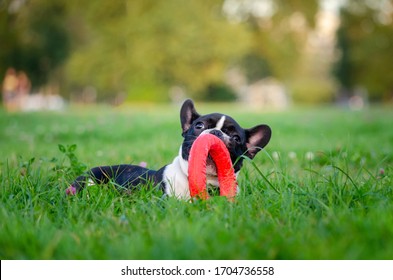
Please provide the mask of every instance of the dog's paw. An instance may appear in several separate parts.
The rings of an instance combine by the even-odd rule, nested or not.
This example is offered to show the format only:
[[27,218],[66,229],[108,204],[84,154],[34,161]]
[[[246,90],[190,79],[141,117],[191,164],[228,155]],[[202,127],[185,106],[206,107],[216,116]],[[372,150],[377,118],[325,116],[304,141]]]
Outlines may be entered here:
[[75,195],[76,193],[76,188],[72,185],[70,185],[66,190],[66,194],[69,195]]

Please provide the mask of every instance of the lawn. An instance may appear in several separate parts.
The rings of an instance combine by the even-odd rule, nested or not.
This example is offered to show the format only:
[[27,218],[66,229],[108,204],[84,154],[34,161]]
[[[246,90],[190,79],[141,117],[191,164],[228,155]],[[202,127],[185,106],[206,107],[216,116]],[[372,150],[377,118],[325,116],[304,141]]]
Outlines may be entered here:
[[108,107],[72,108],[65,112],[7,113],[0,110],[0,259],[393,259],[393,121],[392,107],[372,107],[362,111],[351,111],[341,108],[300,108],[285,112],[258,112],[231,105],[201,105],[196,107],[200,113],[218,111],[229,114],[246,128],[261,123],[269,124],[273,131],[271,142],[253,161],[247,161],[239,177],[240,192],[235,203],[230,203],[221,197],[214,197],[206,202],[200,201],[193,203],[171,199],[163,199],[158,191],[146,189],[130,194],[116,188],[112,185],[91,187],[74,197],[65,197],[65,190],[72,179],[84,169],[98,165],[147,162],[150,168],[158,168],[170,162],[177,154],[181,140],[179,117],[179,106],[140,106],[113,108]]

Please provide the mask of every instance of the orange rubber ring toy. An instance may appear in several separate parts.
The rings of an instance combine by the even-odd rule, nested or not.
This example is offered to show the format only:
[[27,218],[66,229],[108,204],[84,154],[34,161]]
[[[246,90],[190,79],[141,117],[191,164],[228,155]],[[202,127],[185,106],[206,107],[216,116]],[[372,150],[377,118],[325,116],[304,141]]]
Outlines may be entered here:
[[198,137],[193,144],[191,148],[189,159],[188,175],[190,195],[192,197],[197,197],[203,199],[208,199],[209,197],[206,187],[206,162],[209,154],[216,166],[218,179],[220,190],[220,196],[226,196],[228,200],[233,201],[236,194],[237,184],[236,178],[230,157],[230,155],[223,141],[211,134],[205,134]]

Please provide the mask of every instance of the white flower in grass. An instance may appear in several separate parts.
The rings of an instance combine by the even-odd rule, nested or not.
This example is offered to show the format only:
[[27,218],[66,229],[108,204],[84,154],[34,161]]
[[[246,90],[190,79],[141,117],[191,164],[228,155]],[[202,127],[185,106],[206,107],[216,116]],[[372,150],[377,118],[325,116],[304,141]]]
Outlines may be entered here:
[[309,151],[307,152],[306,152],[305,156],[306,160],[311,161],[313,161],[315,157],[314,153],[310,151]]
[[295,152],[291,151],[292,152],[289,152],[288,156],[291,160],[295,160],[297,156]]
[[273,152],[272,153],[272,158],[277,161],[279,161],[280,160],[280,156],[279,152],[275,151]]

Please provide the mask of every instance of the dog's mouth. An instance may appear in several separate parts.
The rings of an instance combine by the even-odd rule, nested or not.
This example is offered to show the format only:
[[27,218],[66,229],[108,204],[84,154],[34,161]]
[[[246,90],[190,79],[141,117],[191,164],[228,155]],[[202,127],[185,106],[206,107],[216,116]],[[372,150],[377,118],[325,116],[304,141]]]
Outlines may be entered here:
[[[206,168],[205,172],[206,176],[211,178],[212,179],[216,180],[217,178],[217,169],[216,165],[211,156],[210,153],[209,153],[206,160]],[[226,138],[222,135],[215,133],[211,133],[210,131],[210,134],[212,134],[219,138],[222,142],[223,141],[227,149],[228,149],[228,142]]]
[[211,176],[217,176],[217,168],[215,163],[212,159],[210,155],[211,154],[209,154],[206,161],[206,175]]

